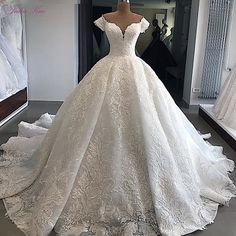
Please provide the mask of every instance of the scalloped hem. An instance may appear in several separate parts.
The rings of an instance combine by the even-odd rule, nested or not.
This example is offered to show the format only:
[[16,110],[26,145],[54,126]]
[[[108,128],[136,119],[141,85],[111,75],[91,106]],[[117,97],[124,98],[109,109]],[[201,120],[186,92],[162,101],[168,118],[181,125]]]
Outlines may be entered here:
[[[175,232],[164,229],[160,229],[161,233],[155,232],[151,226],[147,224],[141,222],[139,228],[136,223],[131,222],[127,224],[121,228],[117,228],[111,225],[107,225],[102,227],[101,224],[93,225],[88,231],[85,226],[81,224],[76,227],[71,229],[66,232],[60,232],[60,229],[56,230],[57,226],[54,229],[58,236],[76,236],[80,235],[89,236],[107,236],[109,232],[111,236],[131,236],[135,235],[152,236],[177,236],[186,235],[192,233],[196,231],[202,231],[207,229],[206,226],[212,224],[217,214],[218,208],[220,204],[206,199],[205,205],[199,213],[199,217],[203,221],[198,225],[188,225],[190,226],[182,225],[176,226]],[[28,229],[27,223],[22,225],[22,219],[20,218],[17,219],[12,217],[10,210],[8,210],[7,204],[4,199],[3,201],[7,212],[6,216],[15,224],[17,228],[27,236],[43,236],[43,233],[39,233],[32,235],[29,228]],[[234,196],[228,197],[227,204],[232,197],[236,197],[236,195],[232,195]],[[38,226],[36,230],[39,230]]]

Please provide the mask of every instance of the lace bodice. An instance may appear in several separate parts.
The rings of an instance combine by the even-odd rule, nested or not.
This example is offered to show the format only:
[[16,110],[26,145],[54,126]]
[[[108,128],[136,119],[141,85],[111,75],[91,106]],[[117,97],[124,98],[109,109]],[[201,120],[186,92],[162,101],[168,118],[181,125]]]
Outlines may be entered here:
[[149,22],[144,18],[139,22],[130,24],[125,30],[124,32],[114,23],[109,22],[102,16],[94,22],[102,31],[105,31],[109,40],[110,46],[110,51],[109,55],[118,56],[135,56],[135,46],[140,33],[143,33],[148,28],[149,24]]

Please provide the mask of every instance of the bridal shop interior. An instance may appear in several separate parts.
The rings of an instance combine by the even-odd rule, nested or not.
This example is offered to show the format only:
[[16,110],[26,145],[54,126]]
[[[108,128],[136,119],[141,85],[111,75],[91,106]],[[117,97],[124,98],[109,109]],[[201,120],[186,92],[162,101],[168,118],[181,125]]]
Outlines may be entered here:
[[[117,0],[0,0],[0,145],[0,173],[2,169],[1,160],[5,148],[4,144],[12,137],[22,137],[27,129],[27,138],[31,138],[33,132],[45,133],[52,124],[55,116],[65,100],[70,98],[78,86],[86,84],[83,80],[86,76],[94,73],[92,68],[102,61],[106,60],[111,51],[110,39],[108,34],[94,23],[100,17],[123,35],[123,43],[128,38],[129,32],[145,19],[149,22],[149,27],[141,32],[135,46],[135,55],[152,69],[180,109],[200,134],[205,134],[206,141],[215,146],[223,147],[223,152],[230,159],[236,162],[236,0],[137,0],[123,1],[129,3],[133,12],[144,17],[139,21],[128,25],[123,32],[116,23],[107,21],[110,12],[115,12],[117,7]],[[201,230],[187,235],[212,236],[236,236],[236,202],[235,198],[230,201],[229,207],[225,206],[220,207],[213,224],[207,225],[206,230]],[[0,193],[0,236],[23,236],[24,234],[6,215],[6,203],[2,201]],[[97,97],[97,92],[91,92],[77,90],[86,95],[83,100],[90,100],[89,96]],[[109,64],[109,60],[98,69],[106,71]],[[92,234],[88,229],[88,233],[70,234],[75,236],[104,234]],[[236,173],[234,170],[229,177],[236,183]],[[162,102],[163,106],[169,101],[167,96]],[[65,235],[52,232],[46,235]],[[123,70],[117,62],[116,70]],[[139,233],[130,235],[153,236]],[[167,106],[165,113],[172,113]],[[33,126],[38,122],[42,122],[41,126]],[[134,67],[130,66],[130,73],[133,73]],[[118,88],[112,96],[119,94]],[[117,104],[117,108],[126,104]],[[95,112],[90,114],[95,117]],[[0,184],[2,175],[0,174]]]

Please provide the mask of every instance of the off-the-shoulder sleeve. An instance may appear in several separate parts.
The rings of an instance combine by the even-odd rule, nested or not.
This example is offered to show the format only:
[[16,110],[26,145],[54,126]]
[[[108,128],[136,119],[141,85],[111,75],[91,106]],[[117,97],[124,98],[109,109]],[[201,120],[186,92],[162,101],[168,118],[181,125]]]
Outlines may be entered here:
[[145,18],[143,18],[141,24],[141,33],[144,33],[148,28],[150,24]]
[[94,24],[98,27],[103,31],[105,31],[105,22],[103,17],[102,17],[98,18],[98,19],[94,21]]

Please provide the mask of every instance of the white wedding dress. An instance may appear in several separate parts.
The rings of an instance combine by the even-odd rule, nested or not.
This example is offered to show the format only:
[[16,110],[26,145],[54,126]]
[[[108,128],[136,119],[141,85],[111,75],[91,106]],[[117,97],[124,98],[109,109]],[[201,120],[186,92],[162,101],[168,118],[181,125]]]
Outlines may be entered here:
[[149,23],[143,18],[140,23],[132,23],[123,34],[119,27],[101,17],[95,22],[108,36],[111,47],[110,53],[96,64],[67,98],[57,113],[55,117],[45,114],[35,124],[20,123],[19,128],[19,136],[10,138],[8,142],[2,146],[3,152],[0,167],[0,198],[3,198],[8,216],[27,236],[47,236],[53,229],[61,236],[132,236],[136,235],[153,236],[161,234],[165,236],[180,236],[203,228],[214,221],[219,204],[227,205],[231,197],[235,196],[236,188],[227,173],[234,170],[234,162],[226,158],[222,153],[222,148],[212,146],[204,141],[200,135],[176,105],[164,86],[150,67],[135,55],[135,46],[138,36],[147,29]]
[[220,120],[229,127],[236,130],[236,66],[234,66],[234,67],[226,81],[224,85],[221,93],[215,104],[213,111],[217,118],[218,119]]

